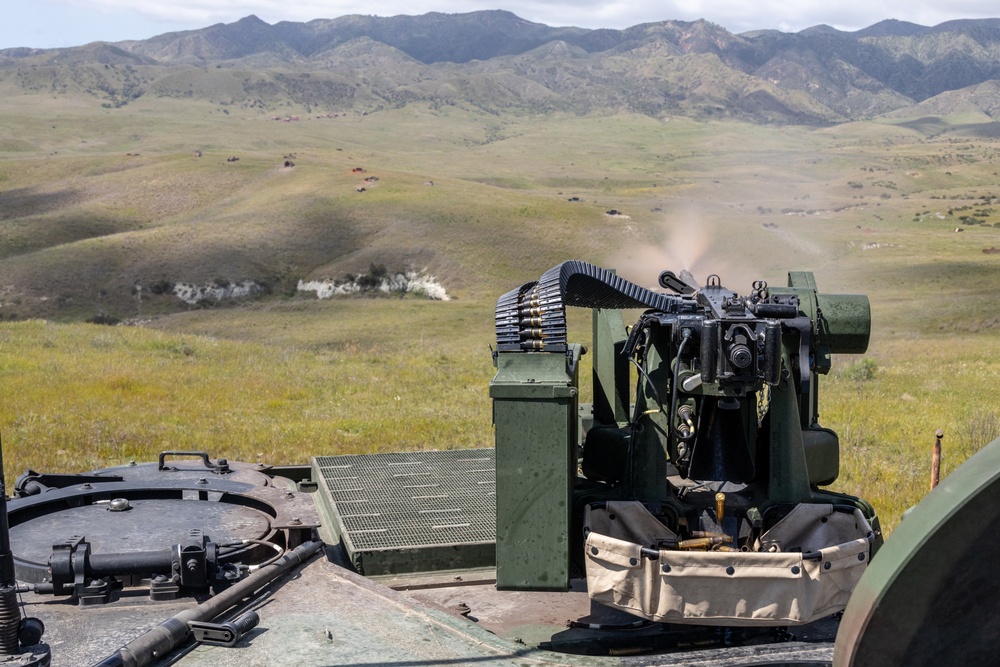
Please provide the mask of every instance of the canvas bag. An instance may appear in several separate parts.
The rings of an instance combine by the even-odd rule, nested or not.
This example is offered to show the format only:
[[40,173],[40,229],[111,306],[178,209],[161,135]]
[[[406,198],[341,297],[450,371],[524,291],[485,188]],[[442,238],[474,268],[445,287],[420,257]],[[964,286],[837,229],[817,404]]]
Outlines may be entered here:
[[[709,625],[758,626],[804,624],[842,610],[868,562],[870,525],[859,510],[849,513],[836,511],[830,504],[800,504],[761,537],[758,546],[762,551],[744,552],[682,551],[659,549],[657,560],[642,555],[641,548],[656,548],[657,541],[675,536],[638,501],[608,502],[604,508],[587,508],[585,515],[587,584],[591,599],[656,622]],[[803,553],[819,552],[819,560],[803,560]]]

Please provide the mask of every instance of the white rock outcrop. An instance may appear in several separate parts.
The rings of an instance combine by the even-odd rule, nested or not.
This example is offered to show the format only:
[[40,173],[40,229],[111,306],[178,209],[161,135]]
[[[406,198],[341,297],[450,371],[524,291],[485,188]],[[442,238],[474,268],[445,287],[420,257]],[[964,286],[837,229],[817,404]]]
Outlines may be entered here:
[[433,300],[447,301],[451,299],[445,289],[434,277],[413,271],[407,271],[385,276],[373,287],[362,285],[358,279],[351,281],[335,281],[330,279],[306,281],[300,280],[297,285],[297,290],[301,292],[310,291],[316,293],[317,298],[325,299],[340,295],[346,295],[360,293],[366,291],[378,291],[384,293],[417,293]]

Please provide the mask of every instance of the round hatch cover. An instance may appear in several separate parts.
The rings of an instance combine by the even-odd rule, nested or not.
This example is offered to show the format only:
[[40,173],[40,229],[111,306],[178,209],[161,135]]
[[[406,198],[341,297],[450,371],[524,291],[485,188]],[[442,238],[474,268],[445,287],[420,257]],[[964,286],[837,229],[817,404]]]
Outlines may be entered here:
[[11,541],[16,558],[40,565],[46,564],[55,544],[64,542],[74,535],[84,536],[95,553],[131,553],[167,549],[180,542],[191,528],[198,528],[212,541],[220,544],[236,542],[245,539],[264,539],[271,529],[268,517],[254,509],[231,503],[194,499],[125,499],[129,508],[111,509],[117,498],[88,505],[57,509],[10,528]]
[[28,471],[16,483],[22,495],[8,502],[8,517],[16,577],[28,583],[53,582],[54,588],[63,591],[70,577],[77,589],[91,577],[139,577],[179,570],[182,553],[199,553],[180,579],[193,588],[204,584],[203,571],[216,573],[223,567],[246,568],[260,564],[284,549],[299,545],[319,523],[315,508],[308,495],[275,485],[266,473],[267,467],[211,459],[203,452],[162,452],[158,463],[123,466],[76,475],[47,474]]

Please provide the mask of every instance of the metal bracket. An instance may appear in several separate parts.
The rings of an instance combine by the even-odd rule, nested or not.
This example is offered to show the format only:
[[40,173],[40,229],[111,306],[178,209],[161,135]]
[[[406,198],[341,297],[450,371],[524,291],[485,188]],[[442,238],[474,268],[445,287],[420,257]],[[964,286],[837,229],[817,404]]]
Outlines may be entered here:
[[90,554],[90,544],[86,541],[84,536],[74,535],[64,542],[60,544],[53,545],[53,551],[49,561],[49,566],[55,595],[66,596],[79,594],[85,586],[85,566]]
[[60,544],[53,545],[53,551],[49,561],[53,591],[55,595],[75,596],[79,606],[86,606],[108,603],[114,586],[110,577],[98,576],[91,576],[90,570],[91,546],[84,536],[76,535]]
[[172,553],[171,564],[172,571],[180,577],[180,586],[187,588],[200,588],[207,585],[209,574],[209,560],[214,567],[215,552],[213,544],[209,554],[210,542],[201,529],[194,528],[189,530],[184,542],[173,545],[171,549]]

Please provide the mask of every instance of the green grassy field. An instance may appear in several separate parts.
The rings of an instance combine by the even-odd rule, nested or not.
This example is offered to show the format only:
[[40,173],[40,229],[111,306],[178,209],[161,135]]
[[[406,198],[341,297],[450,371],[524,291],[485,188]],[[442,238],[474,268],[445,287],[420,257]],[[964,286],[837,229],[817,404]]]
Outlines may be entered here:
[[[945,473],[1000,433],[999,255],[983,252],[1000,245],[996,142],[945,124],[924,135],[911,124],[861,123],[832,128],[772,127],[639,116],[503,117],[455,108],[407,108],[358,116],[284,123],[207,104],[145,98],[113,111],[66,97],[43,110],[44,96],[5,97],[0,114],[0,421],[9,478],[24,470],[76,471],[152,458],[163,449],[196,449],[237,460],[298,463],[315,454],[491,446],[489,384],[494,300],[564,259],[585,259],[647,284],[664,268],[719,274],[728,287],[745,293],[755,278],[783,285],[787,270],[813,270],[822,292],[869,294],[873,310],[873,345],[864,357],[837,357],[832,375],[821,382],[820,421],[842,435],[842,475],[835,488],[869,498],[889,528],[925,493],[934,430],[945,429]],[[405,297],[318,301],[293,292],[296,279],[356,272],[373,262],[429,269],[456,299],[444,303]],[[136,281],[269,279],[272,293],[248,302],[190,307],[168,294],[136,300],[129,290]],[[142,320],[143,327],[106,327],[80,323],[98,312]],[[573,314],[574,339],[589,339],[588,313]],[[356,166],[380,180],[362,194]],[[281,166],[285,155],[294,155],[294,169]]]

